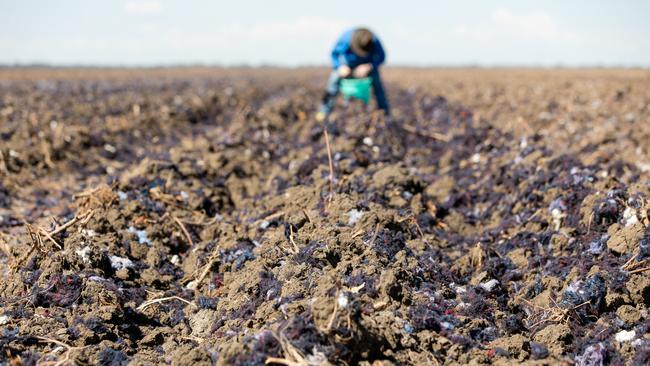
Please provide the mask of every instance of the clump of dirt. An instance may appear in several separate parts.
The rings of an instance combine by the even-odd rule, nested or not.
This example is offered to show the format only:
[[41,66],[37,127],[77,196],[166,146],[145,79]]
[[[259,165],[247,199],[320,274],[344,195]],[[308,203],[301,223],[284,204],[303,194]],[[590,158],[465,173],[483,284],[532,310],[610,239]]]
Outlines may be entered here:
[[12,82],[5,84],[0,116],[3,178],[0,187],[1,272],[5,280],[0,283],[0,363],[69,362],[99,364],[378,364],[555,363],[644,362],[650,353],[647,336],[650,295],[647,175],[615,157],[584,162],[578,157],[548,148],[544,134],[517,136],[430,92],[393,86],[394,117],[389,121],[355,103],[340,106],[329,124],[321,125],[313,118],[320,85],[281,79],[218,78],[123,81]]

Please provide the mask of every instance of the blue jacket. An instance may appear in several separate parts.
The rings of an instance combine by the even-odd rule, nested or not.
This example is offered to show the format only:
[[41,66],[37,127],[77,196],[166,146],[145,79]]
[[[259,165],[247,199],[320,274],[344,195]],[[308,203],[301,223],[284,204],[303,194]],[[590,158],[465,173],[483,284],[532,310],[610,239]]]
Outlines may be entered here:
[[371,52],[365,57],[360,57],[353,52],[350,46],[353,34],[356,29],[350,29],[342,34],[331,52],[332,64],[335,69],[342,65],[347,65],[352,68],[365,63],[371,63],[375,69],[385,61],[385,54],[382,46],[379,40],[376,36],[373,39],[374,46]]

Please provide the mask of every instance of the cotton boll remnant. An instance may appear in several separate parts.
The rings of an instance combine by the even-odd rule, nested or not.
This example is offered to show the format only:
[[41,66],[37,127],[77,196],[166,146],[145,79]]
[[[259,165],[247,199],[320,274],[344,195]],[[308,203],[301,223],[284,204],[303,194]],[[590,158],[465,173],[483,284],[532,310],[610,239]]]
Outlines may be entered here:
[[9,317],[5,315],[1,315],[3,316],[0,316],[0,326],[4,326],[4,325],[8,324],[9,320]]
[[480,287],[487,292],[492,292],[496,287],[499,283],[499,281],[495,279],[492,279],[490,280],[482,283],[478,286]]
[[353,209],[347,213],[349,217],[348,224],[350,226],[352,226],[357,223],[359,219],[364,215],[363,211],[360,211],[356,209]]
[[327,357],[325,354],[319,351],[314,347],[311,355],[307,355],[306,357],[307,365],[324,365],[329,364]]
[[471,162],[475,164],[477,164],[481,162],[481,154],[477,153],[471,157]]
[[628,206],[624,211],[623,214],[623,222],[626,227],[634,225],[639,222],[636,212],[636,210]]
[[616,332],[615,338],[617,342],[622,343],[631,341],[636,337],[636,333],[634,330],[628,331],[623,330],[617,333]]
[[118,270],[127,268],[131,268],[135,265],[134,264],[130,259],[112,255],[109,258],[111,266],[114,270]]
[[90,229],[82,229],[81,232],[84,236],[90,238],[90,237],[94,237],[96,234],[96,232],[94,230]]
[[565,211],[567,210],[566,204],[562,198],[557,198],[551,202],[548,209],[553,219],[554,229],[559,230],[562,224],[562,219],[566,217]]
[[346,295],[342,292],[338,295],[337,301],[339,308],[343,309],[347,308],[349,300],[348,299]]
[[147,235],[147,232],[144,230],[139,230],[132,226],[130,226],[128,230],[129,232],[134,233],[136,234],[138,238],[138,242],[141,244],[151,245],[151,242]]
[[589,247],[587,250],[590,254],[597,255],[601,253],[605,247],[607,242],[609,238],[609,235],[605,234],[603,234],[600,238],[589,243]]
[[89,255],[91,251],[91,248],[88,246],[86,246],[81,249],[75,251],[76,254],[81,258],[84,263],[90,263],[90,260]]
[[605,346],[601,343],[591,345],[585,349],[585,351],[580,355],[575,357],[575,366],[602,366],[606,355],[606,351]]
[[259,225],[259,228],[263,230],[265,230],[270,226],[270,222],[266,220],[262,221]]

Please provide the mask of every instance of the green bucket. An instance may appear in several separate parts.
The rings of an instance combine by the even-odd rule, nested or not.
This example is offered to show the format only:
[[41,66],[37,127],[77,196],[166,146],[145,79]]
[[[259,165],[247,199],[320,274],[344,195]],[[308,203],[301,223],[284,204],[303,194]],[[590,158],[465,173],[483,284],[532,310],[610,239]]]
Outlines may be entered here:
[[340,90],[343,95],[346,99],[355,98],[362,101],[366,104],[369,102],[370,96],[370,91],[372,82],[372,78],[343,78],[340,83]]

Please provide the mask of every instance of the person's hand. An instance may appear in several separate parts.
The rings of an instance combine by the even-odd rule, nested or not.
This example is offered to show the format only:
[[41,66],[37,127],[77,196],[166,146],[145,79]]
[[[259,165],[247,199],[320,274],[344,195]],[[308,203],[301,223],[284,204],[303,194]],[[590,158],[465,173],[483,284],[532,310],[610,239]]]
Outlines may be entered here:
[[340,65],[337,70],[340,77],[345,78],[349,76],[351,72],[351,70],[349,66],[345,65]]
[[353,76],[356,78],[363,78],[367,76],[373,68],[372,64],[368,63],[364,64],[362,64],[356,67],[353,71]]

